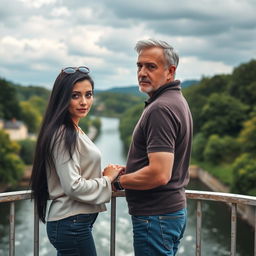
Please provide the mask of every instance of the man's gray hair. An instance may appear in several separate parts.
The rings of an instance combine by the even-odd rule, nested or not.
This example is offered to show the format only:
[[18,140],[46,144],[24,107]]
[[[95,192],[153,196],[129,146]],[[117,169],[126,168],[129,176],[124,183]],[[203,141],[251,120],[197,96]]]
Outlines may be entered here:
[[163,49],[165,58],[167,63],[165,64],[168,66],[173,65],[177,68],[179,61],[179,57],[173,47],[166,42],[164,41],[153,39],[149,39],[147,40],[141,40],[136,43],[135,49],[137,52],[139,54],[141,50],[148,48],[155,47],[159,47]]

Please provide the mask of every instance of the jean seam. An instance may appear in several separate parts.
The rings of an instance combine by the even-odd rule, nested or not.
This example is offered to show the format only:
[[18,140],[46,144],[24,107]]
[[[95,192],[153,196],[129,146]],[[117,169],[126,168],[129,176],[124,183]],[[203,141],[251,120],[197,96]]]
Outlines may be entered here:
[[168,243],[165,238],[163,227],[161,223],[161,218],[159,218],[159,224],[161,232],[162,239],[163,243],[163,245],[167,250],[171,250],[171,247],[167,245],[169,244]]
[[149,245],[150,247],[149,239],[149,235],[152,222],[152,220],[150,221],[149,219],[147,222],[147,255],[151,256],[150,254]]

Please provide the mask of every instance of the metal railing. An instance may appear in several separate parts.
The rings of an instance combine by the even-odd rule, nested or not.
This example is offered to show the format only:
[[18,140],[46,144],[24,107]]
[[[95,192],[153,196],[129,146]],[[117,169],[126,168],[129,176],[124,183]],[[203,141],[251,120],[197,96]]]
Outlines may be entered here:
[[[237,232],[236,228],[237,224],[237,206],[240,205],[254,206],[254,255],[256,255],[256,197],[225,193],[211,192],[190,190],[186,190],[186,195],[188,199],[192,199],[197,201],[197,205],[196,214],[197,218],[196,231],[196,247],[195,256],[201,256],[201,241],[202,219],[202,201],[208,200],[221,202],[231,204],[231,249],[230,256],[236,256],[236,240]],[[15,256],[15,202],[20,200],[24,200],[31,199],[31,191],[17,191],[15,192],[0,193],[0,203],[10,202],[9,224],[10,228],[9,235],[9,256]],[[110,246],[110,255],[115,256],[116,214],[116,197],[124,197],[125,195],[124,191],[120,191],[118,192],[113,192],[111,203],[111,215]],[[34,205],[34,256],[39,256],[39,219],[36,210],[35,203]]]

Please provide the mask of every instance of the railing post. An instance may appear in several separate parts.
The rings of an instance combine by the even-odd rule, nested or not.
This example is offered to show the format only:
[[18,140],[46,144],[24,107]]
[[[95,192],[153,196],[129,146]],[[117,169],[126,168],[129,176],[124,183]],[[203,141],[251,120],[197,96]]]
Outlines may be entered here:
[[254,206],[254,255],[256,255],[256,206]]
[[197,203],[197,213],[196,230],[196,256],[201,256],[201,238],[202,222],[202,204],[201,200],[198,200]]
[[111,202],[111,223],[110,246],[110,256],[115,256],[115,239],[116,223],[116,197],[112,197]]
[[231,210],[231,256],[235,256],[236,254],[236,244],[237,228],[237,205],[236,203],[232,203]]
[[9,224],[10,228],[9,237],[9,256],[14,256],[15,254],[15,202],[11,202],[10,205],[10,209]]
[[39,256],[39,216],[38,218],[37,208],[35,200],[34,201],[34,256]]

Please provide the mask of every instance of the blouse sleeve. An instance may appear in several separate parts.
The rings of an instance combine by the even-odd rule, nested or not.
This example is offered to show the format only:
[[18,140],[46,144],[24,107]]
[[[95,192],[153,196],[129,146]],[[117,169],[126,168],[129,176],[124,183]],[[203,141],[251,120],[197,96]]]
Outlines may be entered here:
[[67,150],[64,150],[64,142],[62,141],[61,143],[57,143],[54,149],[54,158],[56,171],[58,176],[60,180],[61,186],[65,194],[74,200],[84,202],[90,204],[100,204],[105,203],[110,201],[112,192],[111,184],[110,180],[107,176],[103,176],[98,178],[86,179],[81,176],[81,171],[79,163],[79,159],[81,156],[78,150],[75,149],[71,160]]

